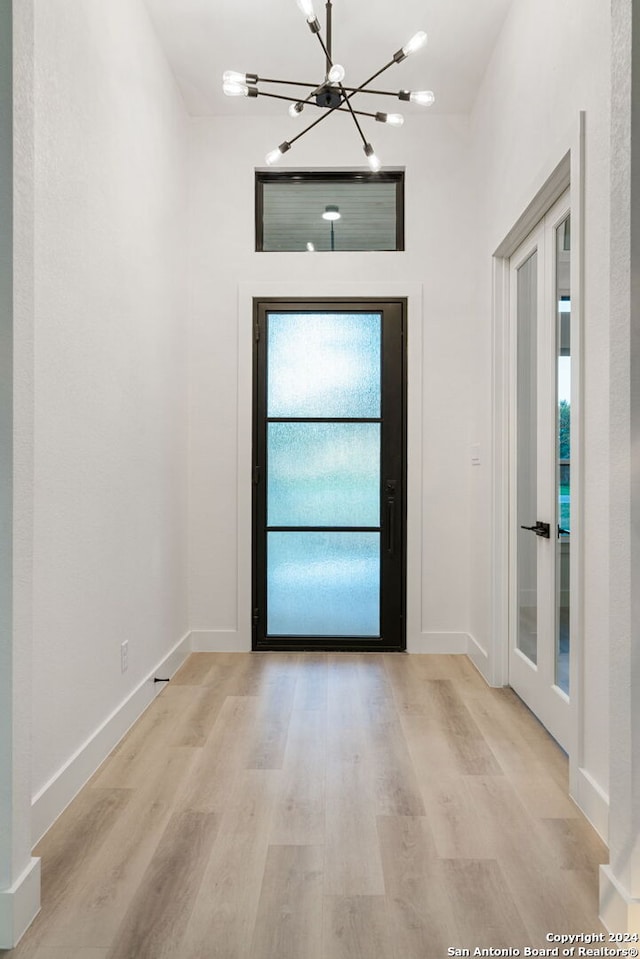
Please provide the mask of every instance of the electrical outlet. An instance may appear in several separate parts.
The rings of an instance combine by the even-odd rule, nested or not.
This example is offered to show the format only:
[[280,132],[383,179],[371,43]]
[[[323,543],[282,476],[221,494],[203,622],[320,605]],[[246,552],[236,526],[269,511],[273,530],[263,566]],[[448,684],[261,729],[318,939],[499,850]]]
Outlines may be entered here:
[[128,667],[128,640],[121,643],[121,672],[123,673],[127,671]]

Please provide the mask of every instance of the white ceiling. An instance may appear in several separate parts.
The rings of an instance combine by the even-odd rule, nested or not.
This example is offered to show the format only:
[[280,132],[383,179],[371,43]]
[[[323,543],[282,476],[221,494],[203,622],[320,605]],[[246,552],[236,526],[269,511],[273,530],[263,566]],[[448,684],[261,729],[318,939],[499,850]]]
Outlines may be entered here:
[[[324,75],[324,58],[317,38],[312,35],[294,0],[144,0],[181,89],[188,112],[196,116],[284,113],[287,105],[279,101],[225,97],[222,91],[222,71],[228,69],[257,73],[261,76],[320,83]],[[380,89],[432,89],[436,95],[436,105],[428,109],[442,113],[469,113],[511,0],[333,0],[333,59],[346,68],[345,85],[357,86],[392,57],[415,32],[423,28],[430,36],[427,47],[385,72],[373,86]],[[371,96],[360,108],[420,113],[420,107]],[[315,12],[324,29],[324,0],[315,0]]]

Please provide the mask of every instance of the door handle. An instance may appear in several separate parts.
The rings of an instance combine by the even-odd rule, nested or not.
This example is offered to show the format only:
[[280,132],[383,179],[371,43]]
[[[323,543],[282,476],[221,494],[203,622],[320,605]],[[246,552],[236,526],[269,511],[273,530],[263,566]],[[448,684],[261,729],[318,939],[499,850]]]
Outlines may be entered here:
[[388,536],[387,551],[390,555],[394,555],[395,529],[395,501],[394,497],[389,497],[387,501],[387,524]]
[[534,526],[521,526],[521,528],[527,530],[535,532],[537,536],[544,538],[550,539],[550,524],[539,521],[538,520]]
[[570,535],[571,530],[563,528],[558,525],[558,536],[563,535]]
[[394,555],[395,539],[395,500],[396,484],[395,480],[387,480],[385,484],[385,492],[387,495],[387,551],[390,555]]

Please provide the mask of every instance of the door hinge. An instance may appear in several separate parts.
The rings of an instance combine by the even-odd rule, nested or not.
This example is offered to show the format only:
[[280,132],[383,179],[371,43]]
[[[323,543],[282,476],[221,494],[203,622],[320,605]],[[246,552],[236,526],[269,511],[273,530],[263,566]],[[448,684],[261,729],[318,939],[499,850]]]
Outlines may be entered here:
[[260,467],[254,467],[253,472],[253,483],[254,485],[258,485],[260,481]]
[[254,628],[258,626],[259,618],[259,608],[255,607],[253,611],[253,624]]
[[255,323],[254,334],[254,338],[257,343],[260,339],[260,328],[259,324]]

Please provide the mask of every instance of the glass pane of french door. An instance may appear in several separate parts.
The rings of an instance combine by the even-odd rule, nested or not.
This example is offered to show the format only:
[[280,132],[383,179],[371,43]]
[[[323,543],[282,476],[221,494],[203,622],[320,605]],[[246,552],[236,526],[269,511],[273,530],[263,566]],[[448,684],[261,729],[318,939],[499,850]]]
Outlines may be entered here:
[[309,303],[294,307],[287,304],[258,303],[256,319],[254,452],[255,459],[254,532],[254,648],[402,648],[404,637],[402,616],[404,569],[404,401],[403,310],[400,303],[356,307],[311,309]]
[[517,601],[518,607],[517,630],[517,648],[535,665],[538,658],[538,588],[537,537],[529,527],[535,524],[538,510],[537,464],[538,406],[537,323],[538,299],[538,254],[535,250],[517,270],[517,486],[516,494],[517,510]]
[[570,630],[570,598],[571,464],[571,294],[570,286],[571,220],[569,215],[556,229],[556,341],[557,363],[556,392],[557,426],[557,450],[556,493],[558,520],[556,551],[556,632],[555,655],[555,682],[565,693],[569,694]]

